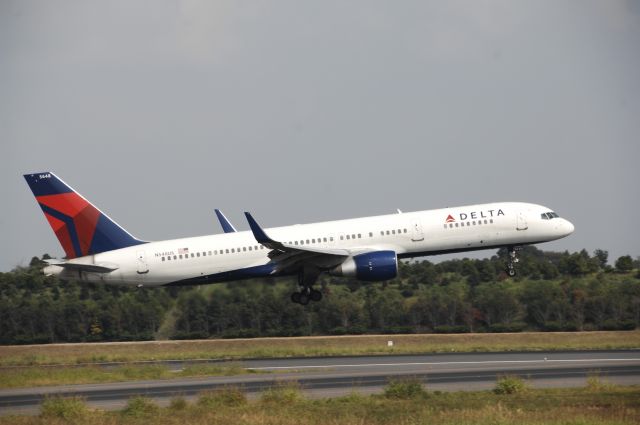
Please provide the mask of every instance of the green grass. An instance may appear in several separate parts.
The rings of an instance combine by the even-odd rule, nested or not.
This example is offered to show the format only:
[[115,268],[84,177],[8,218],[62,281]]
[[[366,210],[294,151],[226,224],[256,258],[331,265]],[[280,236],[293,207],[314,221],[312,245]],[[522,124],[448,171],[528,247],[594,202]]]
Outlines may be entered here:
[[262,371],[258,372],[244,369],[238,364],[213,365],[207,364],[186,366],[182,371],[175,372],[163,365],[127,365],[110,368],[104,368],[96,366],[70,367],[28,367],[3,370],[0,374],[0,388],[11,388],[79,384],[147,380],[168,379],[182,377],[215,376],[228,376],[252,373],[270,373]]
[[[236,359],[360,355],[408,354],[446,352],[517,351],[537,351],[599,349],[631,349],[640,347],[640,331],[599,331],[588,332],[469,334],[448,334],[380,335],[238,339],[230,340],[153,341],[145,342],[58,344],[16,346],[0,346],[0,366],[59,364],[74,364],[108,362],[124,362],[177,359]],[[392,347],[386,346],[389,340],[395,341]]]
[[229,397],[221,392],[201,395],[209,401],[191,404],[184,402],[172,403],[166,408],[159,407],[150,400],[138,397],[132,399],[121,412],[92,411],[80,406],[81,415],[71,415],[69,420],[58,414],[43,413],[39,416],[0,417],[0,423],[9,425],[81,423],[89,425],[126,424],[224,424],[345,425],[368,424],[378,425],[405,424],[520,424],[566,424],[587,425],[640,424],[640,387],[609,387],[595,392],[588,388],[576,389],[530,390],[525,393],[498,395],[491,391],[442,393],[429,391],[428,397],[390,398],[383,395],[365,396],[354,393],[340,398],[312,400],[299,396],[283,396],[289,389],[274,399],[264,400],[265,395],[274,390],[267,390],[260,399],[254,402],[247,402],[237,388],[229,390],[235,393]]

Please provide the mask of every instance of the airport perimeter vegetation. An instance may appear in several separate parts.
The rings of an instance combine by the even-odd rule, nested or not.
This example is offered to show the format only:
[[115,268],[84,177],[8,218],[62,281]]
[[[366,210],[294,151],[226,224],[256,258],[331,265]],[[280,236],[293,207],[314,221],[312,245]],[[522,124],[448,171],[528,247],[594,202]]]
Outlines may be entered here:
[[[255,373],[242,367],[242,359],[303,357],[445,353],[524,351],[592,350],[633,349],[640,348],[640,331],[596,331],[586,332],[472,334],[370,335],[237,339],[89,343],[0,346],[0,388],[6,388],[175,378],[179,377]],[[168,360],[229,360],[231,362],[186,364],[178,373],[162,362]]]
[[125,408],[119,411],[92,410],[81,398],[51,398],[44,401],[38,416],[0,416],[0,424],[56,424],[60,423],[107,424],[149,423],[160,424],[334,424],[338,425],[373,424],[515,424],[635,424],[640,422],[640,386],[624,387],[611,385],[596,376],[589,378],[585,387],[569,389],[532,389],[521,379],[507,376],[499,379],[493,391],[455,392],[430,391],[417,380],[407,379],[388,383],[382,394],[364,395],[355,392],[343,397],[320,399],[306,399],[297,383],[288,383],[265,390],[256,400],[248,400],[242,389],[234,387],[202,392],[194,401],[175,396],[166,407],[160,407],[150,399],[139,397],[130,398]]

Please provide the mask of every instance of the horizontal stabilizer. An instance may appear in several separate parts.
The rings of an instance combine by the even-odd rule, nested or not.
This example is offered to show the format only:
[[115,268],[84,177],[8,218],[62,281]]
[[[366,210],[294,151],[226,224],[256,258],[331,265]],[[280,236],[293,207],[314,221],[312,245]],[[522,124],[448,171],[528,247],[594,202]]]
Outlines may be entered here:
[[85,264],[79,263],[67,262],[56,260],[45,260],[49,266],[56,266],[61,267],[65,269],[76,271],[81,271],[97,273],[109,273],[118,269],[119,268],[117,265],[105,263],[91,264]]

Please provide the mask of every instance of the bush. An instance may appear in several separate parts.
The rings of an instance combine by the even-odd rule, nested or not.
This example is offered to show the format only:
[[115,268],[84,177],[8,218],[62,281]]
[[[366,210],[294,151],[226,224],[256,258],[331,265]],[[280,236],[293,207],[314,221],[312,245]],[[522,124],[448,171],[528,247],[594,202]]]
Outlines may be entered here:
[[135,418],[142,418],[154,415],[158,413],[159,408],[153,401],[146,397],[140,396],[136,396],[129,399],[126,407],[122,412],[123,415],[128,417]]
[[55,418],[63,419],[68,421],[81,419],[87,414],[88,410],[83,398],[79,397],[48,397],[43,402],[41,408],[41,416],[48,419]]
[[526,392],[528,388],[524,380],[517,376],[512,376],[509,375],[501,377],[497,380],[496,386],[493,390],[495,394],[516,394]]
[[272,387],[264,391],[261,396],[261,402],[265,403],[288,404],[293,404],[302,401],[304,398],[301,392],[301,388],[298,382],[288,381],[290,382],[283,382],[279,383],[274,387]]
[[240,406],[247,403],[247,399],[245,394],[240,387],[229,386],[209,391],[202,392],[199,397],[197,404],[204,407],[229,406]]
[[611,390],[614,386],[614,385],[604,381],[601,378],[599,372],[596,371],[589,374],[587,378],[586,387],[587,391],[592,392],[598,392],[602,391]]
[[443,334],[450,334],[469,333],[470,331],[468,326],[460,325],[453,326],[445,325],[443,326],[438,326],[433,329],[434,333]]
[[526,327],[526,323],[522,322],[513,322],[515,323],[506,324],[500,323],[489,326],[489,331],[495,333],[507,333],[522,332]]
[[421,380],[417,378],[404,378],[402,379],[395,379],[390,381],[384,388],[384,395],[386,398],[401,399],[412,399],[420,397],[425,397],[427,394]]
[[602,328],[604,330],[634,330],[636,327],[635,322],[630,320],[624,321],[617,321],[613,319],[609,319],[604,321]]
[[171,399],[170,403],[169,408],[176,411],[185,410],[188,406],[188,404],[184,397],[175,397]]

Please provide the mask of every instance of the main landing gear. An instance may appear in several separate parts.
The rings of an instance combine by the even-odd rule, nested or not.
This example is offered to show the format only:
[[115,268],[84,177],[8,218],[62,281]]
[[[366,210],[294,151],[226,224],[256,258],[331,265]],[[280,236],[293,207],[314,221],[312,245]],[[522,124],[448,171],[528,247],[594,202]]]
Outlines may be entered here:
[[517,247],[509,247],[508,249],[509,255],[509,259],[507,265],[507,271],[508,275],[512,277],[516,275],[516,271],[515,266],[519,261],[517,257],[517,251],[520,249]]
[[291,293],[291,301],[303,305],[308,305],[310,301],[319,302],[322,298],[322,292],[312,288],[319,275],[319,270],[311,269],[304,269],[299,272],[298,277],[298,284],[300,287],[300,291]]

